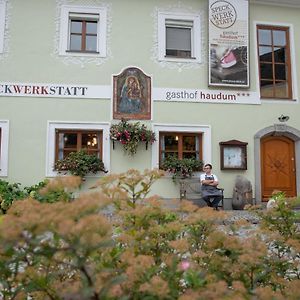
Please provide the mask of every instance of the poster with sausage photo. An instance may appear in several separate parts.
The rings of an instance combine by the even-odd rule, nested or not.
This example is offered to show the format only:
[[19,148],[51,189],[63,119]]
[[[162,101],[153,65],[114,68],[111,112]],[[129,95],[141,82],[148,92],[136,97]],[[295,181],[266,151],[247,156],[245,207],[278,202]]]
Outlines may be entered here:
[[248,0],[228,0],[224,1],[218,0],[209,0],[209,86],[222,86],[249,87],[249,61],[248,57],[249,45],[249,4]]

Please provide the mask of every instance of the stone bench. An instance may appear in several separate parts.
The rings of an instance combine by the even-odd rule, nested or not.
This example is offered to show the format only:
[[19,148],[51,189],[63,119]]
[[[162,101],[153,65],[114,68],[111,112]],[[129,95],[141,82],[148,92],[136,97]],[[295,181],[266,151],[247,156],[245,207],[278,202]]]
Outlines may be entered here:
[[[201,206],[205,206],[206,202],[202,199],[201,184],[199,178],[193,178],[189,179],[183,179],[179,181],[180,187],[180,200],[186,199],[191,201],[195,204]],[[223,196],[224,189],[222,188],[218,188],[221,192],[221,200],[219,203],[218,207],[223,209],[224,207],[224,194]]]

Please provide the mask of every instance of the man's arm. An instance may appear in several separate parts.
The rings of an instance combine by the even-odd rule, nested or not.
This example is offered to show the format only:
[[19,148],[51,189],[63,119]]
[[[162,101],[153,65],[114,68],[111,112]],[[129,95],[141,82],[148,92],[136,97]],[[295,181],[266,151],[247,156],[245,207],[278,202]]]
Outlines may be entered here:
[[212,177],[215,179],[208,180],[210,179],[205,179],[205,177],[201,177],[200,180],[201,180],[201,184],[206,185],[216,186],[215,187],[219,184],[217,177],[216,179],[216,176]]

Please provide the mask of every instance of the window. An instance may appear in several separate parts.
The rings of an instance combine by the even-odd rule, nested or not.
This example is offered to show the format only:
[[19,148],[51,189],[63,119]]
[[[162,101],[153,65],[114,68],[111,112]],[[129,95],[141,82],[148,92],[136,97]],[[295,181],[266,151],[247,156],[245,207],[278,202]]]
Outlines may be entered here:
[[47,149],[46,176],[52,177],[58,175],[54,168],[55,161],[65,158],[69,153],[81,150],[86,150],[88,154],[93,154],[102,159],[106,169],[110,170],[110,154],[109,123],[80,123],[52,122],[48,122]]
[[8,174],[8,155],[9,135],[9,122],[0,120],[0,176],[7,176]]
[[186,125],[154,124],[153,127],[155,134],[159,138],[154,143],[152,147],[152,168],[158,168],[161,162],[169,155],[177,155],[180,159],[192,157],[202,160],[207,163],[211,163],[211,127],[208,125]]
[[187,158],[194,158],[198,160],[202,160],[202,133],[193,133],[171,132],[160,132],[159,143],[160,141],[160,163],[169,156],[175,156],[180,159]]
[[292,76],[291,63],[290,46],[289,29],[288,27],[265,25],[257,25],[257,36],[258,52],[260,87],[261,98],[282,99],[293,99],[292,90]]
[[201,42],[200,35],[201,37],[200,24],[200,17],[196,15],[184,15],[163,13],[159,13],[158,20],[158,41],[159,47],[158,52],[159,60],[190,61],[195,61],[200,62],[200,46]]
[[4,41],[5,23],[5,10],[6,8],[5,1],[2,1],[0,0],[0,53],[3,53],[4,51]]
[[62,6],[61,13],[60,43],[59,55],[95,55],[101,57],[106,57],[106,22],[107,16],[106,9],[97,7],[64,6]]
[[80,150],[85,150],[88,154],[95,155],[102,160],[102,131],[80,130],[72,130],[56,129],[56,157],[55,161],[59,159],[62,159],[72,152],[76,152]]
[[80,17],[73,16],[70,20],[70,34],[69,51],[95,52],[97,52],[97,31],[98,21],[88,20],[83,20],[78,18]]

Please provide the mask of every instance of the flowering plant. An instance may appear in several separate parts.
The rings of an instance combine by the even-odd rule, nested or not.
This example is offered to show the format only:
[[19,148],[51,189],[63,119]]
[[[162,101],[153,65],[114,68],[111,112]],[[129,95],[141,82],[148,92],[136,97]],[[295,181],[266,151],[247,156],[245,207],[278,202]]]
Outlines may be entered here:
[[162,169],[172,174],[172,178],[174,182],[176,179],[181,178],[186,178],[191,177],[193,172],[201,170],[203,166],[203,162],[201,160],[197,160],[194,158],[186,158],[180,159],[174,156],[169,156],[162,162],[161,169]]
[[89,155],[85,150],[81,150],[77,152],[72,152],[67,156],[63,159],[57,160],[54,167],[60,173],[65,173],[69,172],[72,175],[79,176],[83,178],[89,173],[93,173],[95,174],[100,171],[106,173],[107,171],[105,169],[104,164],[101,159],[94,155]]
[[139,123],[141,122],[130,123],[123,119],[119,123],[111,126],[110,131],[110,137],[112,141],[119,141],[123,145],[124,151],[130,155],[134,155],[137,151],[137,148],[140,141],[146,143],[146,148],[149,142],[152,144],[155,140],[155,133],[147,129],[146,125]]

